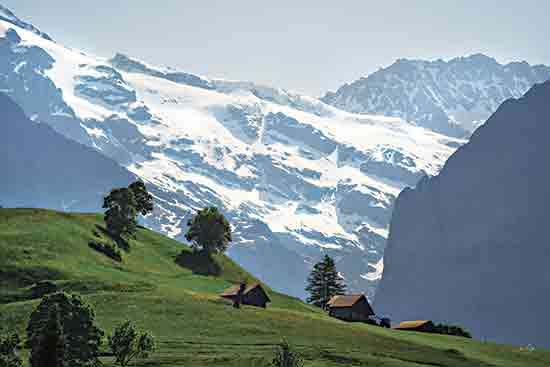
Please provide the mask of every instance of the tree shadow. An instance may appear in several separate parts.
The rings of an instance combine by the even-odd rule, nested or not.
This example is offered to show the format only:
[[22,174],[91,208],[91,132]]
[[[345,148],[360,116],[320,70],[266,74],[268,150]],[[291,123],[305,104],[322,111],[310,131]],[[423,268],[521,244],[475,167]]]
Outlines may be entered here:
[[178,255],[176,257],[175,262],[180,266],[191,270],[195,274],[209,276],[219,276],[221,273],[221,268],[220,266],[211,255],[203,251],[183,251]]
[[[125,239],[120,236],[113,235],[113,234],[104,227],[99,225],[95,225],[96,229],[98,230],[106,236],[113,240],[117,245],[120,248],[129,253],[130,247],[129,243],[125,240]],[[94,235],[96,235],[95,231],[94,230]]]

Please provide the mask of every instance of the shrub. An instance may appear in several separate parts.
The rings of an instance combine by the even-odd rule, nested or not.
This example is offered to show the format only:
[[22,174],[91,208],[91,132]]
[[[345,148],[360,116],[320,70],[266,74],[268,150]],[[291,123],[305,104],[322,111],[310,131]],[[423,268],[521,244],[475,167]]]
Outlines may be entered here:
[[153,336],[147,332],[140,333],[130,321],[127,321],[116,328],[112,336],[109,337],[109,345],[115,357],[115,363],[123,367],[128,366],[133,360],[147,358],[155,349],[155,342]]
[[472,338],[471,334],[466,330],[460,326],[443,324],[437,324],[434,329],[435,333],[446,335],[459,336],[459,337]]
[[303,367],[303,360],[300,354],[284,339],[283,339],[281,343],[277,346],[272,364],[275,367]]
[[122,257],[121,253],[119,249],[113,245],[109,244],[105,244],[97,242],[92,241],[88,243],[89,247],[97,251],[118,262],[122,262]]
[[30,290],[33,298],[40,298],[48,294],[51,294],[57,292],[58,288],[56,284],[50,281],[44,280],[46,281],[41,281],[36,283]]
[[379,326],[382,327],[387,328],[391,328],[391,320],[389,318],[385,317],[383,318],[381,318],[380,321]]

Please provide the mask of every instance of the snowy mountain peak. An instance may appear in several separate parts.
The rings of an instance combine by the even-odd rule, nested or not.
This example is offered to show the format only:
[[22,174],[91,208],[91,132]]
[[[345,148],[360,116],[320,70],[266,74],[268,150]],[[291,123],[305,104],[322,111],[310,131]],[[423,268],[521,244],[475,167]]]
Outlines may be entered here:
[[0,19],[13,24],[19,27],[30,31],[48,40],[53,41],[51,37],[47,34],[41,31],[31,24],[23,21],[16,16],[13,12],[6,7],[0,4]]
[[518,98],[535,84],[550,79],[550,67],[542,65],[531,66],[526,62],[515,62],[503,65],[495,59],[483,54],[476,54],[465,57],[459,57],[446,61],[440,59],[435,61],[421,60],[399,59],[390,66],[349,84],[345,84],[336,91],[327,93],[322,99],[326,103],[350,112],[365,114],[378,114],[398,117],[410,122],[448,135],[460,137],[468,136],[495,111],[502,102],[510,98]]
[[44,122],[66,137],[98,150],[127,168],[146,182],[155,197],[157,210],[145,220],[148,226],[183,241],[187,220],[198,208],[213,205],[222,209],[234,227],[234,244],[229,251],[230,256],[275,289],[297,296],[304,296],[304,283],[312,263],[328,252],[335,257],[351,289],[372,294],[383,269],[382,257],[393,201],[403,188],[415,184],[422,176],[436,174],[445,161],[463,141],[432,132],[399,119],[355,114],[339,110],[314,98],[252,82],[211,79],[189,73],[151,65],[119,53],[109,60],[91,57],[80,51],[67,48],[1,19],[0,26],[11,29],[15,36],[0,38],[0,88],[16,101],[33,120]]

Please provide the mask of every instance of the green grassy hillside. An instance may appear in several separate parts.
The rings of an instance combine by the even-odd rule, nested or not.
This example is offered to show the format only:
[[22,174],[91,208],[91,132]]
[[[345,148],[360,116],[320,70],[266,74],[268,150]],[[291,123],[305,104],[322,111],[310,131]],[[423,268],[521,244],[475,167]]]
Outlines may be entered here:
[[[233,309],[231,304],[217,296],[228,285],[241,280],[254,281],[252,277],[225,256],[217,256],[214,263],[206,267],[219,269],[217,276],[196,274],[204,272],[205,264],[181,244],[146,229],[140,229],[136,239],[130,242],[130,250],[123,253],[123,263],[118,263],[88,247],[90,241],[107,243],[111,240],[102,233],[102,216],[86,214],[69,214],[33,209],[0,209],[0,329],[23,331],[29,314],[38,301],[30,298],[30,287],[38,280],[52,280],[63,290],[80,293],[95,308],[99,325],[109,333],[122,320],[131,319],[141,327],[152,331],[159,342],[160,349],[149,362],[156,366],[267,366],[274,346],[284,336],[304,354],[308,366],[518,366],[550,366],[550,352],[522,350],[518,347],[504,346],[453,337],[392,331],[362,324],[351,324],[332,319],[318,310],[295,299],[271,292],[272,304],[265,310],[246,306],[239,310]],[[103,362],[109,366],[111,362],[107,357]],[[185,255],[177,257],[183,249]]]

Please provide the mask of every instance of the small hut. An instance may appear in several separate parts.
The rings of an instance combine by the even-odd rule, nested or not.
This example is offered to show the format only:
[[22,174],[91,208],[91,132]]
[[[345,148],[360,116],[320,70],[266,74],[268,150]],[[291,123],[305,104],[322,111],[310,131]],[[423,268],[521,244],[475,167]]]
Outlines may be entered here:
[[266,308],[268,302],[272,302],[271,301],[267,293],[260,284],[245,285],[247,284],[242,283],[233,286],[225,290],[220,296],[223,298],[233,301],[234,306],[238,307],[242,304],[265,308]]
[[435,331],[435,326],[433,322],[429,320],[416,320],[414,321],[406,321],[402,322],[393,329],[398,330],[404,330],[430,333]]
[[363,293],[356,295],[340,295],[332,297],[327,304],[330,316],[346,321],[369,321],[371,316],[374,316],[375,314],[366,297]]

